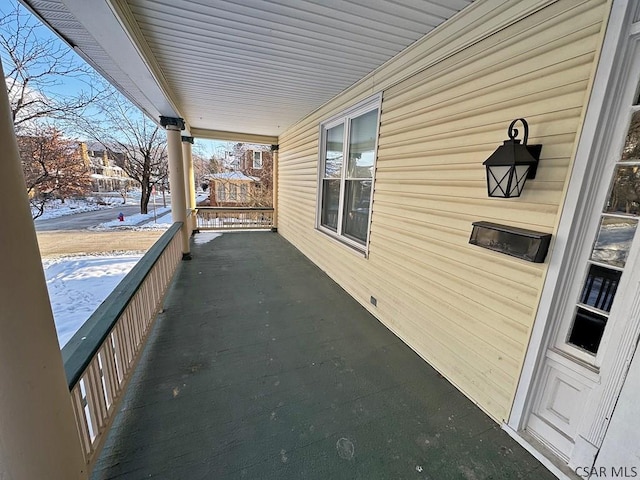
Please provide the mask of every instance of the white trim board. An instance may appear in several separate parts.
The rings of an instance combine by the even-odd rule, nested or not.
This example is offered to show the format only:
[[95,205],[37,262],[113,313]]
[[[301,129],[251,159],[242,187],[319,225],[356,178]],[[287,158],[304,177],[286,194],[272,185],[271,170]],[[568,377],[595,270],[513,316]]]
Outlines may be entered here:
[[560,315],[572,284],[564,279],[575,277],[576,269],[582,266],[580,261],[585,246],[594,236],[593,212],[602,210],[596,206],[602,205],[602,179],[609,177],[603,173],[610,166],[610,162],[600,161],[611,146],[611,139],[608,132],[615,131],[623,105],[629,104],[629,77],[637,76],[638,71],[631,73],[632,63],[630,57],[638,47],[638,39],[630,37],[634,26],[631,22],[637,4],[629,0],[614,0],[611,11],[581,135],[578,145],[565,201],[548,270],[525,361],[508,424],[509,429],[515,432],[523,431],[536,387],[537,371],[549,342],[555,331],[556,322],[550,321]]
[[514,430],[506,424],[502,424],[502,429],[521,446],[526,450],[554,475],[561,480],[585,480],[573,472],[566,466],[555,463],[552,456],[545,456],[542,452],[545,448],[533,440],[528,438],[527,434],[523,435]]

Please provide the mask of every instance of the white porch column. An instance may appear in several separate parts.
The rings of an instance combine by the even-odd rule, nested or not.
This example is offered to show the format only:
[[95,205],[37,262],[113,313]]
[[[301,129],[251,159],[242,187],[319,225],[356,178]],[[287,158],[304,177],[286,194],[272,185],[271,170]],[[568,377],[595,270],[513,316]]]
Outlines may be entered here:
[[[0,94],[0,214],[2,221],[0,232],[0,479],[86,479],[87,475],[58,342],[33,222],[31,216],[6,90],[2,88]],[[0,79],[5,77],[0,64]]]
[[181,136],[180,132],[186,127],[182,118],[165,117],[161,115],[160,120],[161,125],[166,128],[169,169],[169,180],[171,196],[172,222],[183,222],[181,230],[183,260],[191,260],[189,239],[190,233],[186,220],[186,200],[184,175],[182,155]]
[[187,207],[192,213],[189,228],[192,234],[197,232],[197,220],[194,213],[196,206],[196,198],[195,187],[194,170],[192,154],[192,145],[194,141],[194,137],[182,136],[182,149],[184,168],[186,200]]
[[278,172],[279,150],[279,145],[271,145],[272,155],[272,184],[273,206],[273,224],[272,231],[277,233],[278,219]]

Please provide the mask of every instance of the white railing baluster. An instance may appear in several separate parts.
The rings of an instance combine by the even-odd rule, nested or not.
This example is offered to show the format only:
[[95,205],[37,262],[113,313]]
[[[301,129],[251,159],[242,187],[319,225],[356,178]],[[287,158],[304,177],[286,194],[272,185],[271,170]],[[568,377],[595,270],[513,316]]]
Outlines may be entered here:
[[110,337],[103,345],[100,351],[100,357],[103,375],[103,385],[105,392],[105,396],[107,409],[111,408],[117,395],[117,377],[115,363],[115,354]]
[[91,421],[92,433],[92,438],[97,437],[103,426],[104,420],[106,417],[106,408],[102,386],[102,382],[97,365],[96,357],[94,357],[85,373],[84,379],[85,381],[85,389],[88,407]]
[[[85,460],[90,470],[114,417],[117,407],[157,313],[161,310],[163,299],[182,256],[180,232],[181,223],[172,226],[139,262],[63,349],[63,356],[69,382],[71,400]],[[87,342],[93,347],[91,358],[86,358]]]
[[123,380],[126,375],[124,366],[125,362],[124,335],[124,330],[123,323],[119,322],[114,329],[113,333],[112,333],[115,344],[116,365],[118,373],[118,383],[120,384]]
[[78,383],[71,392],[71,398],[79,435],[83,449],[85,458],[89,456],[92,447],[89,429],[82,398],[80,384]]
[[198,207],[196,214],[197,228],[201,230],[224,230],[247,229],[267,229],[273,227],[273,208],[269,207]]

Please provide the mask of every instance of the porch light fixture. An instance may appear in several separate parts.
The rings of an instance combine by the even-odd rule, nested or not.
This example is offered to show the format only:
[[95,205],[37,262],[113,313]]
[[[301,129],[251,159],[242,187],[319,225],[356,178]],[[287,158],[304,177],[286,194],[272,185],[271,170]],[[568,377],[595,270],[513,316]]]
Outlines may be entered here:
[[[528,178],[535,178],[542,145],[527,145],[528,135],[528,124],[524,118],[519,118],[511,122],[508,129],[509,139],[496,149],[494,153],[482,164],[486,166],[488,196],[493,197],[508,198],[519,197]],[[524,135],[522,143],[517,137],[519,132],[513,126],[519,121],[524,125]]]

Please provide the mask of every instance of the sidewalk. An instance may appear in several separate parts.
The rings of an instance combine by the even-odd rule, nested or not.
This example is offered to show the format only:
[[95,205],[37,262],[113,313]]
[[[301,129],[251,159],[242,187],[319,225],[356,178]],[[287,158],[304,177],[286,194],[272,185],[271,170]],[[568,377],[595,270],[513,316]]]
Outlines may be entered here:
[[40,251],[42,257],[83,254],[97,254],[101,253],[145,251],[162,235],[163,230],[129,231],[107,231],[99,232],[86,230],[68,231],[37,232]]

